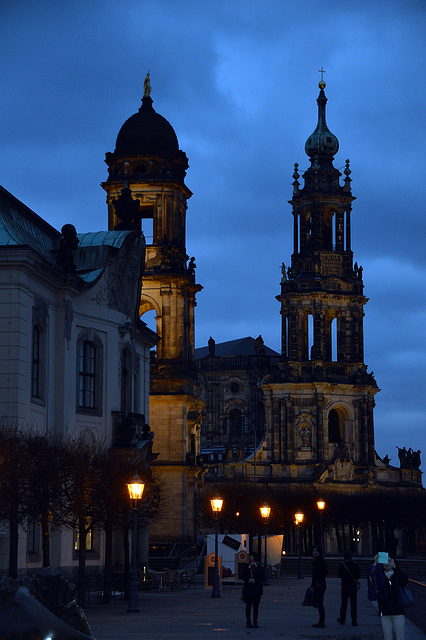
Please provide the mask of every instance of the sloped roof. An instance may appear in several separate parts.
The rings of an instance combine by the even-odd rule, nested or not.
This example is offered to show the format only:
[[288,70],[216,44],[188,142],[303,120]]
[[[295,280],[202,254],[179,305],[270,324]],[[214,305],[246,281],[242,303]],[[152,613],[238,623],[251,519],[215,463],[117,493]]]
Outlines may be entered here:
[[55,263],[54,257],[52,253],[61,234],[57,231],[25,205],[2,187],[0,187],[0,247],[29,247],[49,261]]
[[[246,337],[215,344],[215,356],[226,356],[230,357],[241,356],[267,355],[270,356],[279,356],[280,354],[264,345],[262,351],[257,352],[255,347],[256,341],[253,337]],[[209,356],[209,346],[199,348],[195,349],[195,359],[197,360]]]
[[76,268],[76,274],[87,282],[94,282],[104,269],[107,261],[109,248],[114,248],[119,249],[128,235],[137,233],[139,232],[128,230],[123,230],[119,231],[107,231],[91,232],[83,234],[76,234],[79,241],[78,249],[74,253],[74,257]]
[[[16,198],[0,185],[0,249],[4,247],[28,247],[38,255],[61,270],[61,266],[57,264],[57,254],[61,233]],[[87,283],[93,283],[101,274],[107,263],[109,248],[120,249],[128,235],[138,233],[137,231],[102,231],[80,234],[76,234],[79,242],[78,249],[73,253],[76,270],[75,274]]]

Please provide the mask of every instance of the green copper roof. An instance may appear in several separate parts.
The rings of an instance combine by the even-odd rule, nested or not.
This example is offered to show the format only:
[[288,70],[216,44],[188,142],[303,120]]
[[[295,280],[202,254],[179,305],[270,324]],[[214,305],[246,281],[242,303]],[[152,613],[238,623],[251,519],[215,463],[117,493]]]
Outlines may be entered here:
[[[61,233],[36,214],[3,188],[0,186],[0,248],[27,247],[44,259],[61,270],[61,266],[57,262],[57,257]],[[78,247],[73,253],[77,276],[88,283],[93,283],[102,273],[107,263],[109,249],[120,249],[129,234],[137,234],[137,231],[121,230],[119,231],[100,231],[81,234],[77,234]]]

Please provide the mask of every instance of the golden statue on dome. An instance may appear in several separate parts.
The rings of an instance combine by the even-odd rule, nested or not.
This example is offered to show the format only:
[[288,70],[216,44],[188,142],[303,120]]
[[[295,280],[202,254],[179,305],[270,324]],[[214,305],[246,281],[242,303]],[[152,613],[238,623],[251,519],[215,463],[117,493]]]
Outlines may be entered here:
[[149,70],[144,81],[144,92],[143,97],[149,97],[151,93],[150,75],[150,71]]

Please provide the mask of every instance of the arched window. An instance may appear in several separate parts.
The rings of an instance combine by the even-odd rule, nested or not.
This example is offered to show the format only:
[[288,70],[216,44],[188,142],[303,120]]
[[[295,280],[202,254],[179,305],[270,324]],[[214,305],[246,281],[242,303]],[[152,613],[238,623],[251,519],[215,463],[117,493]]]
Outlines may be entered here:
[[338,443],[342,442],[341,427],[339,414],[336,409],[332,409],[329,413],[328,420],[329,443]]
[[231,393],[235,394],[239,393],[240,389],[240,385],[236,382],[232,382],[230,386],[230,389]]

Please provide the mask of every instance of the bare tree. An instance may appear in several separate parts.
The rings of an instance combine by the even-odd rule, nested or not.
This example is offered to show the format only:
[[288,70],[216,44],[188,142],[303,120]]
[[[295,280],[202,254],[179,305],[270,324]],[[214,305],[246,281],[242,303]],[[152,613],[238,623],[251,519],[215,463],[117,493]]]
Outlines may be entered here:
[[26,498],[26,485],[25,470],[28,464],[26,446],[24,435],[15,423],[3,421],[0,425],[0,519],[7,521],[9,525],[10,538],[9,557],[9,577],[17,578],[18,564],[19,526],[24,523],[28,514]]

